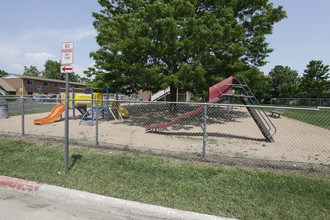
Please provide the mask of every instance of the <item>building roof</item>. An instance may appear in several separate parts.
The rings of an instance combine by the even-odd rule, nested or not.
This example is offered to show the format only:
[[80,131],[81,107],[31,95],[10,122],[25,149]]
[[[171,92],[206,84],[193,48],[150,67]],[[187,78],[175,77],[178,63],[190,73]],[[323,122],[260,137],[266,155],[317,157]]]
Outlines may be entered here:
[[16,92],[16,89],[15,89],[7,82],[1,78],[0,79],[0,87],[1,87],[8,92]]
[[[37,80],[51,82],[62,83],[66,83],[66,81],[64,80],[53,79],[42,77],[38,77],[25,75],[19,74],[9,74],[1,78],[5,79],[16,78],[26,79]],[[73,82],[68,82],[72,85],[76,85],[85,86],[87,85],[83,83]]]

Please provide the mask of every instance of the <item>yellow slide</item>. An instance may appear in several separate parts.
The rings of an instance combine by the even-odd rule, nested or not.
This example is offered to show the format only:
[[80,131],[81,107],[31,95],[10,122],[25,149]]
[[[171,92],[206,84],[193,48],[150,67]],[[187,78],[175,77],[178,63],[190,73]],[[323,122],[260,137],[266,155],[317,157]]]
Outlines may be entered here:
[[47,116],[43,118],[39,119],[35,119],[34,122],[35,125],[40,125],[49,124],[55,122],[62,114],[65,110],[65,106],[64,104],[60,104],[56,106],[55,106],[51,113]]

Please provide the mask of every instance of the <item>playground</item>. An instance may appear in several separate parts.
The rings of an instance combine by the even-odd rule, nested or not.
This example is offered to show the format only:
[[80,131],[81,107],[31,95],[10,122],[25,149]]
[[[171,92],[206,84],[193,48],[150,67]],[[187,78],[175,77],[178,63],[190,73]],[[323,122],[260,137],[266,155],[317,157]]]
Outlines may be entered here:
[[[239,157],[257,159],[329,164],[330,151],[329,146],[330,131],[326,129],[284,117],[274,119],[273,122],[278,130],[273,143],[267,142],[245,108],[234,108],[235,117],[231,120],[226,120],[224,116],[226,108],[214,107],[210,111],[224,112],[221,114],[208,116],[206,158],[221,157]],[[98,138],[101,145],[119,149],[126,149],[150,152],[177,154],[183,156],[202,155],[203,133],[198,121],[199,116],[187,118],[169,127],[155,133],[145,131],[146,126],[156,119],[161,122],[163,119],[174,118],[169,116],[167,106],[150,105],[146,104],[122,104],[130,113],[130,117],[123,120],[112,120],[108,122],[104,119],[100,119],[98,128],[99,132]],[[47,116],[49,113],[25,115],[25,134],[35,136],[64,138],[64,120],[59,120],[53,123],[41,126],[33,124],[35,119]],[[69,139],[95,145],[96,126],[91,126],[87,123],[79,126],[79,120],[73,120],[72,110],[70,111],[69,130]],[[21,116],[14,116],[6,119],[0,119],[0,123],[7,125],[0,128],[1,133],[21,133]],[[180,109],[185,112],[188,106],[184,105]],[[189,108],[194,109],[199,106],[189,106]],[[78,109],[75,114],[79,115]]]
[[[125,149],[166,154],[176,154],[182,156],[202,156],[205,149],[205,158],[219,158],[223,157],[236,158],[246,158],[264,160],[298,162],[324,164],[330,164],[330,153],[329,144],[330,130],[282,116],[275,118],[270,117],[271,113],[266,113],[261,107],[255,107],[258,103],[243,79],[230,77],[209,88],[209,104],[200,104],[176,103],[173,110],[173,103],[159,102],[138,102],[109,99],[109,93],[93,93],[93,88],[90,94],[78,93],[73,90],[70,94],[69,127],[69,137],[70,141],[84,142],[90,145],[95,145],[96,137],[101,146],[110,148]],[[47,138],[64,138],[64,122],[63,118],[65,107],[64,102],[65,94],[60,92],[62,101],[49,113],[25,115],[24,120],[25,134]],[[14,116],[6,119],[0,119],[0,123],[7,124],[0,128],[0,133],[20,133],[22,126],[22,116]],[[228,105],[226,106],[215,104],[226,96],[238,97],[244,103],[239,106]],[[235,93],[234,88],[242,89],[240,94]]]

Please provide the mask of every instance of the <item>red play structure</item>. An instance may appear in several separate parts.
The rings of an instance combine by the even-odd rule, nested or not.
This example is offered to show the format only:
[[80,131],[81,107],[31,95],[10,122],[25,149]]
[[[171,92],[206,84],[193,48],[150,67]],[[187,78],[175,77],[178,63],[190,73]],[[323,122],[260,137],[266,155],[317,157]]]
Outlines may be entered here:
[[[226,79],[210,87],[209,88],[209,103],[215,103],[222,99],[224,96],[228,96],[239,97],[245,105],[249,106],[250,105],[260,105],[255,97],[252,92],[246,84],[245,80],[240,76],[231,76]],[[263,110],[259,108],[247,107],[248,111],[267,141],[274,142],[273,136],[276,132],[276,128],[267,115]],[[146,127],[146,132],[150,131],[164,128],[168,127],[172,125],[181,119],[185,117],[189,117],[196,114],[204,108],[204,105],[203,105],[193,111],[187,112],[178,116],[171,121],[167,123],[157,124],[153,124]],[[233,93],[233,88],[239,88],[243,90],[244,94],[242,95],[237,95]],[[233,85],[233,81],[237,81],[237,83]]]

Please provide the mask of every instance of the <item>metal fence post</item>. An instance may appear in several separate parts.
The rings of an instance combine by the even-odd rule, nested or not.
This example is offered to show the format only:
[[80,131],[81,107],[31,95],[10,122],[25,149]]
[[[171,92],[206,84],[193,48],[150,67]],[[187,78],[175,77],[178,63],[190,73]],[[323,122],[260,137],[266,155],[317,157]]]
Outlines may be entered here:
[[24,127],[24,98],[22,98],[22,136],[26,135],[25,134]]
[[207,114],[207,105],[204,105],[204,116],[203,131],[203,158],[205,158],[206,147],[206,143],[207,135],[206,130]]
[[96,100],[96,115],[95,113],[96,121],[96,146],[100,145],[99,144],[98,139],[98,100]]

